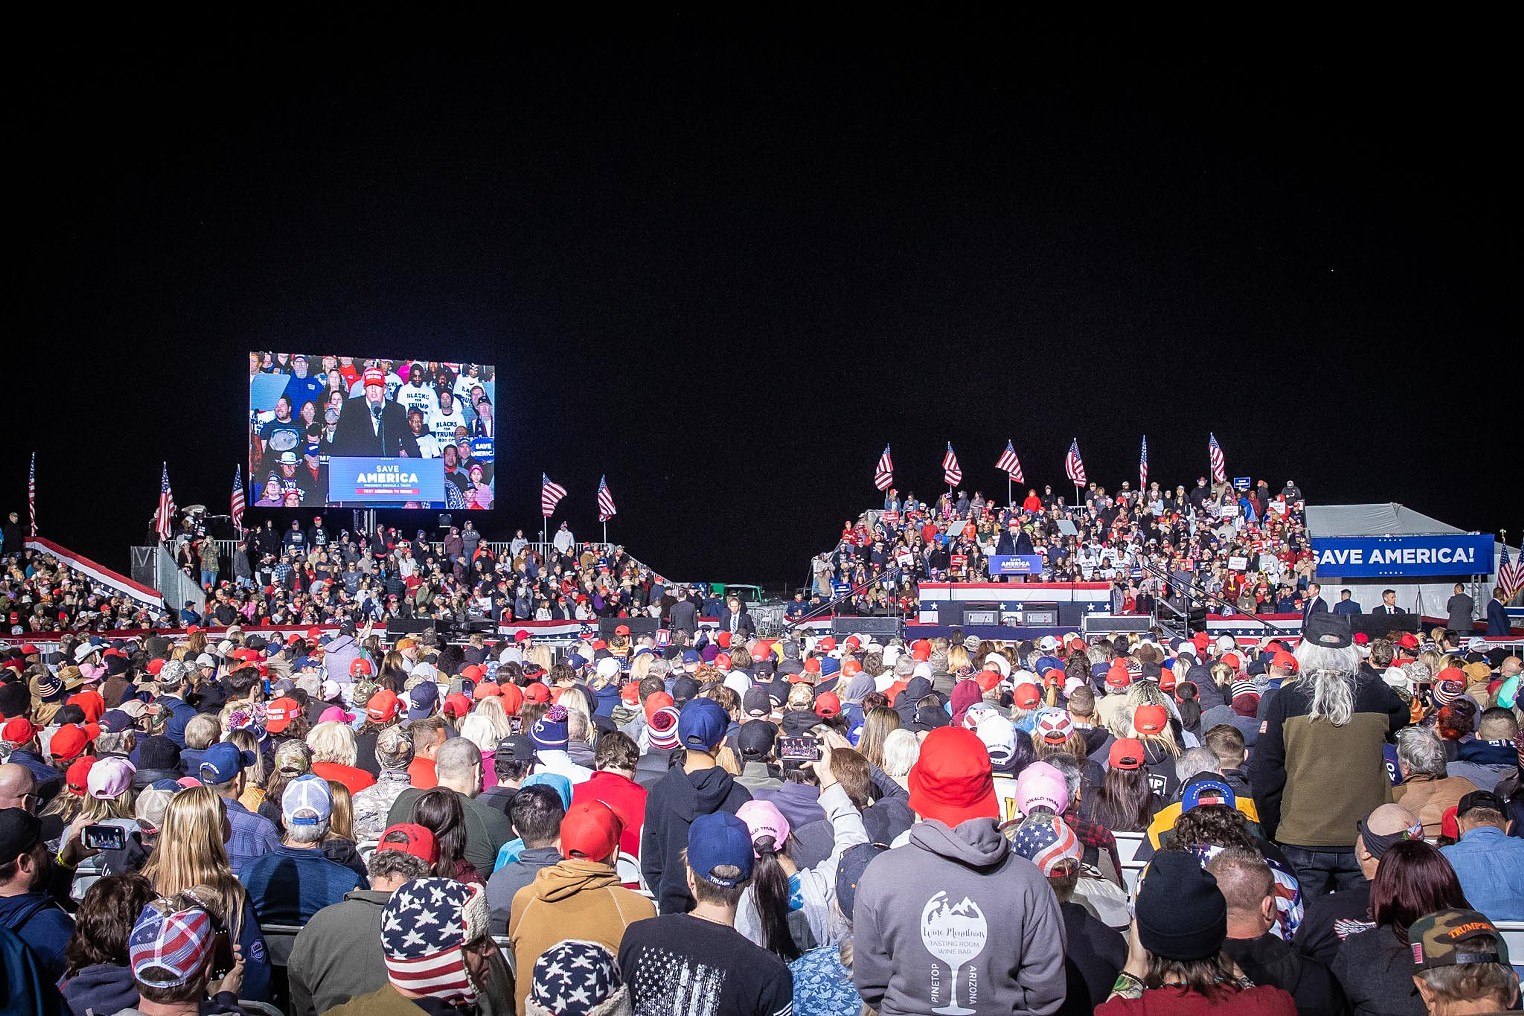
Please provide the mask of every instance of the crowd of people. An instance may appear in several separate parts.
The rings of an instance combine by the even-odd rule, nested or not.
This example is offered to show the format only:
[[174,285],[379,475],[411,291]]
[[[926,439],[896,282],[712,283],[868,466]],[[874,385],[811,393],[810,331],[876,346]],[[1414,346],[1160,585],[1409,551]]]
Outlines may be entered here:
[[1115,494],[1092,482],[1075,506],[1047,485],[1041,495],[1031,487],[1023,500],[1002,505],[976,491],[945,492],[932,504],[890,488],[881,506],[845,523],[836,548],[813,559],[810,595],[796,598],[808,610],[830,602],[837,611],[861,614],[914,614],[919,607],[919,582],[991,582],[990,557],[997,555],[1037,555],[1042,566],[1025,576],[992,576],[995,581],[1105,581],[1113,584],[1113,613],[1151,614],[1158,599],[1167,598],[1184,610],[1193,590],[1252,613],[1301,613],[1307,608],[1314,567],[1306,530],[1303,492],[1290,480],[1274,494],[1263,479],[1246,491],[1225,483],[1209,483],[1204,475],[1190,492],[1182,485],[1170,490],[1154,482],[1141,491],[1124,482]]
[[728,625],[634,636],[627,625],[556,651],[527,632],[454,644],[427,632],[388,644],[364,623],[272,641],[238,627],[171,638],[66,637],[54,647],[21,643],[0,654],[0,934],[10,1002],[25,1011],[112,1014],[248,1011],[260,1002],[290,1013],[766,1014],[1057,1013],[1471,1013],[1515,1006],[1519,983],[1497,922],[1524,920],[1521,659],[1451,633],[1367,640],[1331,611],[1313,616],[1297,644],[1143,634],[998,643],[974,638],[757,637],[733,610]]

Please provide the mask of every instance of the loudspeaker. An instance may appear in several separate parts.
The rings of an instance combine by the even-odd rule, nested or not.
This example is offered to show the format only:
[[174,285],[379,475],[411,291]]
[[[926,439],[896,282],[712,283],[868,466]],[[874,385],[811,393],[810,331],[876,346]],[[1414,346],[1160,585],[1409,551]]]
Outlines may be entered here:
[[386,633],[389,641],[394,641],[398,638],[409,635],[417,635],[429,629],[435,629],[437,633],[441,635],[446,634],[438,629],[441,623],[433,619],[408,619],[395,617],[388,620]]
[[1417,633],[1420,629],[1421,616],[1414,614],[1381,615],[1373,614],[1349,615],[1350,626],[1353,633],[1364,633],[1371,638],[1383,638],[1395,633]]
[[621,625],[629,626],[632,638],[644,636],[654,636],[659,626],[658,619],[647,617],[628,617],[624,618],[599,618],[599,637],[605,641],[614,636],[616,628]]
[[902,622],[900,618],[894,617],[835,617],[833,621],[832,631],[834,635],[843,637],[849,635],[870,636],[884,640],[900,636]]
[[1089,614],[1083,619],[1082,628],[1085,634],[1098,633],[1146,632],[1151,626],[1152,618],[1142,615]]

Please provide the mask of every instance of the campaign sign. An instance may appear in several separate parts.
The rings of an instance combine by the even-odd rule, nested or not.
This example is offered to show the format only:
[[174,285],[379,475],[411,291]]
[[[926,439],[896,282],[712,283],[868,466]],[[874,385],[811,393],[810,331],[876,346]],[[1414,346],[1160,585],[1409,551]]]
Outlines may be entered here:
[[1493,573],[1493,537],[1489,535],[1446,534],[1442,535],[1419,535],[1313,538],[1311,542],[1318,573],[1323,576],[1344,578],[1454,576]]
[[1251,477],[1234,477],[1233,482],[1234,488],[1241,491],[1249,491],[1251,484]]
[[491,462],[494,458],[494,449],[495,445],[494,438],[488,437],[478,437],[470,440],[471,458],[484,462]]
[[371,457],[335,457],[329,459],[329,502],[385,505],[394,506],[403,502],[445,502],[443,459],[431,459]]
[[1045,561],[1041,555],[1031,555],[991,555],[988,559],[990,577],[1013,575],[1041,575]]

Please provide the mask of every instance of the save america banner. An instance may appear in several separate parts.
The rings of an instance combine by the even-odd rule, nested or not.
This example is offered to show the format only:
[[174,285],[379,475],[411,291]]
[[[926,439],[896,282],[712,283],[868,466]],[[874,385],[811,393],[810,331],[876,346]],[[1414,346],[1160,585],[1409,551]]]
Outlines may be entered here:
[[1319,578],[1368,578],[1453,577],[1488,574],[1493,571],[1493,537],[1489,535],[1461,534],[1436,535],[1365,536],[1312,538],[1311,542]]

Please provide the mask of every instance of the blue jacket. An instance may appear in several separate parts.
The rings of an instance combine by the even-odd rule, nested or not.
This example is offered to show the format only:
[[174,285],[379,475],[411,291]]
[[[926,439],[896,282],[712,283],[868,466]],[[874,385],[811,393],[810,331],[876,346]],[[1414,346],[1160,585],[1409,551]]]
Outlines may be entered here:
[[170,715],[165,727],[165,735],[181,749],[185,749],[185,728],[189,721],[197,715],[197,710],[178,697],[167,697],[160,702],[169,709]]
[[1344,616],[1349,615],[1357,615],[1362,613],[1360,605],[1352,599],[1347,601],[1343,600],[1337,601],[1332,608],[1332,612],[1336,615]]
[[1505,637],[1511,634],[1509,620],[1503,603],[1494,598],[1488,601],[1487,612],[1487,618],[1488,624],[1486,633],[1487,637]]
[[0,898],[0,927],[13,932],[31,949],[49,984],[56,983],[65,971],[65,951],[73,932],[73,920],[49,895],[38,891]]
[[1493,921],[1524,921],[1524,881],[1520,880],[1519,873],[1524,870],[1524,841],[1505,836],[1502,830],[1492,826],[1482,826],[1466,832],[1458,843],[1441,848],[1441,852],[1451,864],[1472,907],[1484,913]]

